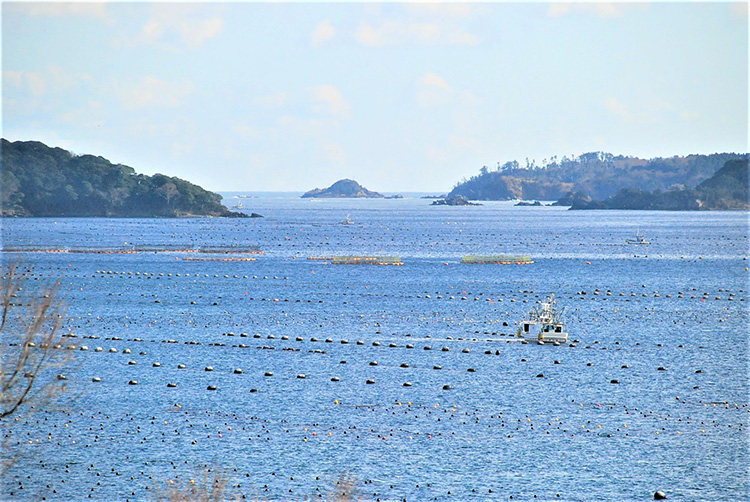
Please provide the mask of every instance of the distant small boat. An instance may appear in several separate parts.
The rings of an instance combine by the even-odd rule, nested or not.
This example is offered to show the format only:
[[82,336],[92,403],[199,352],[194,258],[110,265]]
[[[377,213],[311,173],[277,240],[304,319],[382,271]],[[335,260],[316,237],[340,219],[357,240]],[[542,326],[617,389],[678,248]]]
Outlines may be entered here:
[[353,221],[351,219],[349,214],[347,214],[346,218],[345,218],[339,222],[340,224],[345,225],[352,225],[353,223]]
[[626,244],[647,245],[651,243],[649,241],[645,239],[644,235],[639,231],[636,232],[636,237],[633,239],[626,239]]
[[240,210],[245,209],[244,204],[240,200],[238,203],[233,206],[233,209],[238,209]]

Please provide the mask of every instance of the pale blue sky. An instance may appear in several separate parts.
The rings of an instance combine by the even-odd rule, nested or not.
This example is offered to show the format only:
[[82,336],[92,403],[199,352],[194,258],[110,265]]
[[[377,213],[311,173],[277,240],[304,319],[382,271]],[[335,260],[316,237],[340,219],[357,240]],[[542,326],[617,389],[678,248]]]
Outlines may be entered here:
[[306,190],[349,177],[376,191],[448,191],[458,180],[508,160],[542,159],[591,151],[647,157],[748,150],[748,3],[412,3],[2,3],[2,136],[10,140],[37,140],[80,153],[93,153],[146,174],[161,173],[185,178],[213,190]]

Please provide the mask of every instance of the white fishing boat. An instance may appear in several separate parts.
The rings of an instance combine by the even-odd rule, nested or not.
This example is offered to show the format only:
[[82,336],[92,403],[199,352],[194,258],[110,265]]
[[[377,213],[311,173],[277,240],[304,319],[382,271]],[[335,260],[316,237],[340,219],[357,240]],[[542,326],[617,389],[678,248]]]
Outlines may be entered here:
[[646,240],[644,235],[639,231],[636,232],[636,237],[633,239],[626,239],[626,244],[647,245],[651,243],[647,240]]
[[568,333],[566,329],[566,324],[563,317],[564,313],[564,309],[558,310],[556,301],[553,293],[544,301],[542,301],[529,312],[529,319],[520,321],[517,336],[525,340],[537,342],[539,344],[551,343],[556,344],[566,343],[568,339]]
[[349,214],[347,214],[346,218],[345,218],[339,222],[340,224],[345,225],[352,225],[353,223],[352,219],[351,219]]

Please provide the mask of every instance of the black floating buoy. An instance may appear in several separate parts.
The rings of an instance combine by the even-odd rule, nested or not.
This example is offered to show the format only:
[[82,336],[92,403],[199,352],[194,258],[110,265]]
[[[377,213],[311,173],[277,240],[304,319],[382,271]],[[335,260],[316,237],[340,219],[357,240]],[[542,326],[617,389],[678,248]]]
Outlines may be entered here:
[[340,378],[338,377],[332,377],[331,380],[333,382],[339,382],[340,380]]
[[434,371],[435,370],[439,370],[442,369],[442,366],[438,365],[437,365],[433,366]]
[[477,371],[473,368],[469,368],[468,367],[467,372],[475,372]]
[[208,385],[207,388],[207,390],[213,391],[217,390],[217,386],[215,385]]
[[92,382],[101,382],[101,378],[99,377],[93,377],[92,380]]
[[661,366],[656,369],[659,371],[666,371],[666,368],[662,366]]
[[544,378],[544,374],[542,373],[540,373],[535,376],[538,378]]
[[131,380],[127,383],[130,385],[138,385],[138,381],[136,380]]
[[405,387],[411,387],[412,385],[412,383],[410,382],[404,382],[403,385]]
[[445,390],[451,390],[452,388],[452,386],[448,384],[444,385],[443,385],[442,389]]
[[243,370],[239,368],[237,368],[232,372],[235,374],[242,374],[243,372]]
[[177,387],[177,383],[171,382],[170,381],[167,385],[168,388],[175,388]]
[[618,384],[620,383],[619,380],[615,379],[613,379],[609,382],[612,384]]
[[306,375],[304,374],[298,374],[297,377],[299,379],[305,379],[306,377]]
[[653,497],[655,501],[656,500],[665,500],[668,498],[667,497],[664,491],[660,490],[656,492],[655,492]]
[[264,376],[269,377],[273,376],[273,372],[269,371],[264,373]]
[[213,371],[215,369],[211,366],[206,366],[204,370],[204,371],[209,372]]
[[368,379],[367,381],[366,379],[366,384],[374,384],[375,382],[375,380],[373,379]]
[[186,369],[186,365],[184,364],[178,364],[177,368],[180,369]]
[[378,365],[377,361],[373,361],[368,364],[371,366],[376,366]]

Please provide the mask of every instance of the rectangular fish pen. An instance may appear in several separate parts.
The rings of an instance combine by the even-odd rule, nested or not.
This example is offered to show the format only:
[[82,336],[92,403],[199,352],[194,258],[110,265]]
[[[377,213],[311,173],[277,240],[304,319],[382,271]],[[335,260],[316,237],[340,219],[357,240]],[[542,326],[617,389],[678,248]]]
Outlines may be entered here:
[[533,264],[534,262],[529,255],[467,255],[462,258],[461,263],[466,264],[502,264],[506,265],[511,264]]
[[399,266],[404,264],[399,257],[389,256],[336,256],[331,258],[331,264],[360,265],[390,265]]

